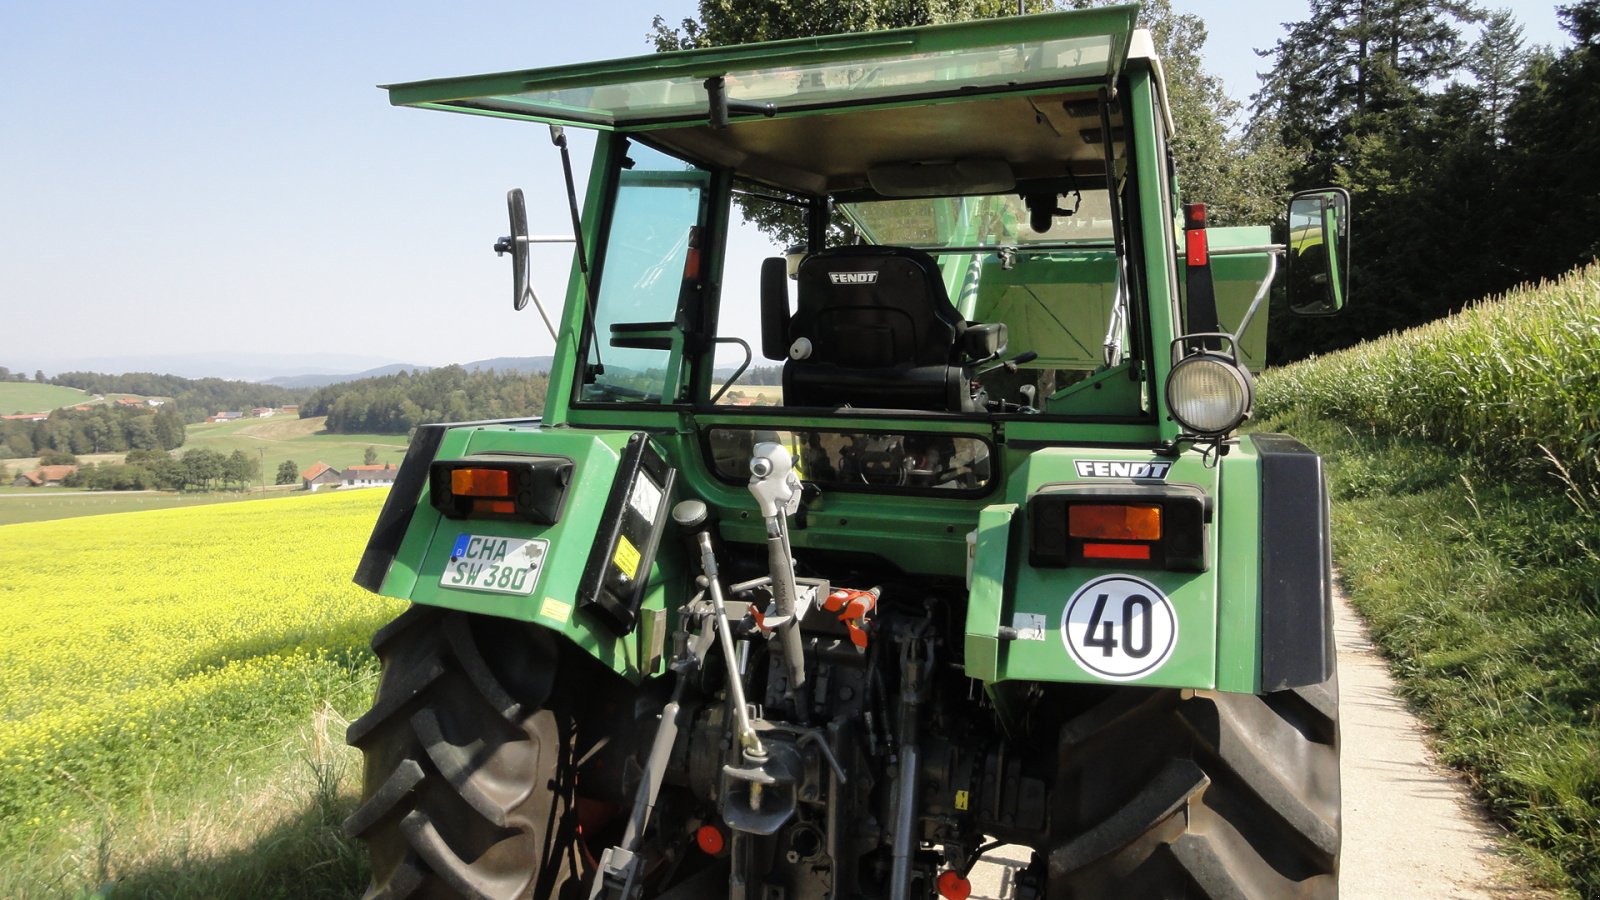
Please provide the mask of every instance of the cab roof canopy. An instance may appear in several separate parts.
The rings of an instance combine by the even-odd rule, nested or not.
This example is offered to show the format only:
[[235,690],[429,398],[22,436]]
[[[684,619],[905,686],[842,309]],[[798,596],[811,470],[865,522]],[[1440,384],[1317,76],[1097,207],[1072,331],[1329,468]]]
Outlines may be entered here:
[[[1138,5],[1125,6],[652,54],[609,61],[385,86],[393,104],[642,134],[653,144],[773,185],[811,195],[867,190],[869,169],[893,164],[971,160],[1004,160],[1018,179],[1104,173],[1099,89],[1113,87],[1129,52]],[[714,128],[710,83],[720,78],[729,105],[728,126]],[[749,110],[771,103],[771,117]]]

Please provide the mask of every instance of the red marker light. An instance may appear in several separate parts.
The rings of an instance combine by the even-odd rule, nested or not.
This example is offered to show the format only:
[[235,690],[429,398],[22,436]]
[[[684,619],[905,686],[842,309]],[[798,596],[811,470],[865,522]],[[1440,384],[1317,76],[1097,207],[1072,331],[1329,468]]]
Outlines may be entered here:
[[937,882],[937,889],[940,896],[946,900],[967,900],[971,893],[971,882],[953,870],[947,870],[939,875]]
[[1205,203],[1186,204],[1184,208],[1185,226],[1185,241],[1187,265],[1193,267],[1200,267],[1208,265],[1209,255],[1206,230],[1207,222]]
[[1088,559],[1147,560],[1151,559],[1151,548],[1146,545],[1084,543],[1083,548],[1083,558]]
[[720,829],[716,825],[707,824],[700,827],[696,833],[696,842],[700,849],[705,853],[712,856],[719,856],[726,847],[726,840]]

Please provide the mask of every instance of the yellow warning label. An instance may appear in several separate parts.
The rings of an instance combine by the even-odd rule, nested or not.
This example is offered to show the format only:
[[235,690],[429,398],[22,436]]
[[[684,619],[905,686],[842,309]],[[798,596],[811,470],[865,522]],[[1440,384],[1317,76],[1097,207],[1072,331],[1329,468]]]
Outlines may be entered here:
[[543,601],[540,610],[540,615],[564,624],[569,620],[572,608],[571,604],[547,596]]
[[631,579],[635,577],[640,560],[640,553],[625,536],[619,536],[617,548],[613,556],[612,562],[626,579]]
[[958,811],[966,811],[969,806],[969,792],[965,790],[957,790],[955,794],[955,799],[954,803],[955,807]]

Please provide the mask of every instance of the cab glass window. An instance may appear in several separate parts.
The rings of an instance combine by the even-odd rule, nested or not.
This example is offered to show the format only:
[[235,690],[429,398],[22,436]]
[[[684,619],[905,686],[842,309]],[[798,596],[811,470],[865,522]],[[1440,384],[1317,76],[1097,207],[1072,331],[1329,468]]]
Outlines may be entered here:
[[699,275],[699,246],[710,174],[645,146],[631,145],[626,152],[632,166],[621,170],[600,266],[594,326],[587,352],[590,376],[580,389],[582,402],[649,403],[673,402],[684,364],[684,327]]

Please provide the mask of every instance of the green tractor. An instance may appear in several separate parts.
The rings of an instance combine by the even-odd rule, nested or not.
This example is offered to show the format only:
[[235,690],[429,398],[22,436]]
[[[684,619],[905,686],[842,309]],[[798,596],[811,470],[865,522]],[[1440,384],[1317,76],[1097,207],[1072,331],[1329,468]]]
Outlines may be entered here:
[[[1265,299],[1282,256],[1293,310],[1333,313],[1346,296],[1349,197],[1331,189],[1291,198],[1292,249],[1263,228],[1206,229],[1203,207],[1179,206],[1162,69],[1130,6],[673,53],[606,62],[389,86],[392,103],[548,124],[565,173],[576,241],[543,417],[420,427],[354,577],[364,588],[414,604],[372,640],[383,669],[373,708],[348,729],[365,760],[364,800],[346,827],[370,849],[373,897],[737,898],[745,900],[966,897],[974,865],[1001,844],[1032,848],[1006,887],[1013,897],[1335,897],[1340,837],[1338,734],[1327,503],[1319,457],[1285,435],[1240,435],[1265,345]],[[526,212],[519,191],[510,195],[514,302],[529,299]],[[581,204],[562,127],[594,128],[598,142]],[[764,252],[741,221],[754,221],[779,242]]]

